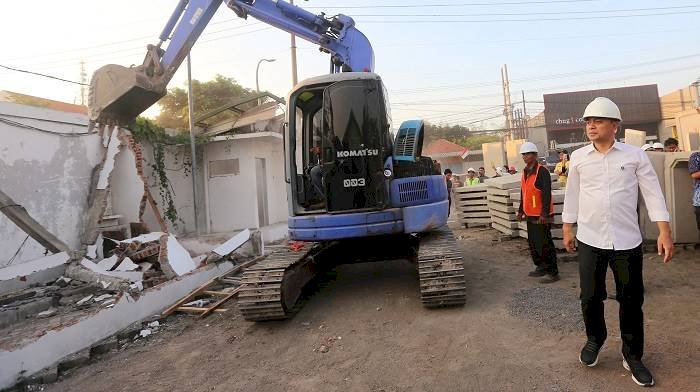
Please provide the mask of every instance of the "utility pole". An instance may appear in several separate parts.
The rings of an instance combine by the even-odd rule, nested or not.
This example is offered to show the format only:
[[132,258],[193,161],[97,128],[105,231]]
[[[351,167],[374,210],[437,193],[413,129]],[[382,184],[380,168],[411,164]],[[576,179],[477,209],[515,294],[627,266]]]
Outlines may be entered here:
[[195,229],[198,236],[200,233],[197,204],[198,200],[198,195],[196,177],[197,170],[196,151],[195,137],[194,120],[193,93],[192,89],[191,68],[191,60],[189,52],[187,55],[187,68],[188,90],[188,105],[191,152],[191,160],[192,170],[191,170],[193,190],[193,204],[195,227]]
[[85,61],[81,59],[80,64],[80,80],[81,84],[80,91],[80,105],[85,106],[87,103],[87,92],[86,88],[87,82],[87,74],[85,68]]
[[[293,87],[294,85],[295,87],[298,82],[297,65],[296,48],[297,50],[295,36],[294,34],[290,34],[291,38],[291,59],[292,73],[292,77]],[[293,0],[289,0],[290,4],[294,4]]]
[[524,90],[521,90],[522,96],[523,115],[524,127],[524,131],[525,135],[524,138],[529,140],[530,139],[528,123],[528,120],[526,108],[526,103],[525,99]]
[[505,63],[501,69],[501,73],[503,89],[504,101],[504,113],[506,117],[506,125],[510,132],[510,137],[512,141],[514,139],[513,110],[510,93],[507,66]]

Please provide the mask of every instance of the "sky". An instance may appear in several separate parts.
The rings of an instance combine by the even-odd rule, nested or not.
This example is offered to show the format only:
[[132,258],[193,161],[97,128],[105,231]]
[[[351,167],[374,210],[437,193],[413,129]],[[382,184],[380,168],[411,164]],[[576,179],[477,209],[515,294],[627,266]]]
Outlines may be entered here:
[[[542,94],[657,83],[662,95],[700,79],[700,1],[680,0],[653,1],[649,0],[391,0],[385,1],[361,0],[296,0],[296,4],[314,13],[345,14],[355,19],[357,28],[368,37],[375,51],[376,70],[388,88],[395,127],[404,120],[420,118],[437,124],[458,124],[485,129],[503,126],[503,98],[500,69],[507,63],[512,101],[522,108],[523,92],[528,115],[543,111]],[[4,19],[0,27],[0,64],[80,82],[80,64],[83,60],[88,75],[105,64],[138,65],[143,61],[146,45],[158,43],[158,35],[179,0],[71,0],[62,2],[43,0],[3,2]],[[284,97],[292,87],[289,34],[252,19],[242,20],[223,4],[192,49],[192,77],[205,82],[217,74],[232,77],[246,87],[255,88],[255,69],[260,58],[273,58],[277,61],[260,65],[260,88]],[[80,102],[80,85],[73,84],[0,68],[0,89],[69,102]],[[297,38],[299,80],[328,72],[328,54],[320,53],[317,46]],[[185,87],[186,67],[184,61],[169,87]],[[158,113],[156,106],[145,113],[152,116]]]

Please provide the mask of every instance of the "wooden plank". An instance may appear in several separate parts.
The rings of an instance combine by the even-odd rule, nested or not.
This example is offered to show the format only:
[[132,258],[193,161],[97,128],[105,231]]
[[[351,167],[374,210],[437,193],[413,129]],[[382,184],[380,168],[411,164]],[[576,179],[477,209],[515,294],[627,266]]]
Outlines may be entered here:
[[179,307],[185,303],[189,302],[195,297],[205,291],[207,287],[214,283],[219,279],[225,277],[229,275],[234,274],[242,269],[252,265],[265,258],[267,256],[260,256],[236,266],[229,271],[208,281],[198,288],[189,293],[189,294],[161,313],[161,317],[166,317],[176,310]]
[[[191,307],[179,307],[175,309],[177,311],[191,313],[200,313],[205,311],[209,308]],[[214,312],[218,313],[222,313],[227,311],[229,309],[215,309]]]
[[226,296],[230,294],[230,293],[228,290],[227,292],[221,291],[211,291],[207,290],[202,293],[205,294],[215,296]]
[[246,286],[245,285],[241,285],[234,290],[232,291],[226,296],[214,304],[199,316],[199,318],[203,318],[207,317],[210,313],[214,312],[219,306],[231,299],[239,293],[241,289],[245,288]]

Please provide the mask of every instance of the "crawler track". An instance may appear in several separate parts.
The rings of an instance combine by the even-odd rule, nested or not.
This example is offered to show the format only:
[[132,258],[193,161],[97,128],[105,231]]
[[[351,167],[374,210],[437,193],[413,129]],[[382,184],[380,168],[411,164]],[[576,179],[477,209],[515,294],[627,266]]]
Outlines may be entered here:
[[437,230],[421,236],[417,257],[421,296],[422,303],[427,307],[434,307],[463,305],[466,301],[466,284],[465,280],[463,258],[452,232],[445,226]]
[[314,247],[314,243],[308,242],[298,251],[284,250],[276,251],[261,262],[254,266],[245,270],[242,277],[242,283],[246,286],[240,291],[238,305],[241,312],[246,320],[253,321],[278,320],[287,318],[291,310],[299,296],[303,287],[315,274],[315,264],[313,256],[316,252],[318,247]]

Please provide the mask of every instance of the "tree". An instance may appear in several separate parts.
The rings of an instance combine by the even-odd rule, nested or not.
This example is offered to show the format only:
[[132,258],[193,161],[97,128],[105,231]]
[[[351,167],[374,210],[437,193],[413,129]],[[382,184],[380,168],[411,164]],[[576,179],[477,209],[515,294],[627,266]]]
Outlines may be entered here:
[[481,150],[483,143],[498,141],[500,140],[500,136],[492,134],[470,134],[471,129],[461,125],[435,125],[425,122],[425,138],[426,144],[438,139],[445,139],[470,149],[471,150]]
[[[238,99],[254,96],[256,92],[239,84],[232,78],[217,74],[212,81],[203,82],[193,79],[192,83],[195,118]],[[176,87],[169,90],[166,96],[158,102],[161,112],[155,120],[158,125],[168,128],[187,129],[189,126],[187,89]],[[224,119],[217,116],[216,120]]]

